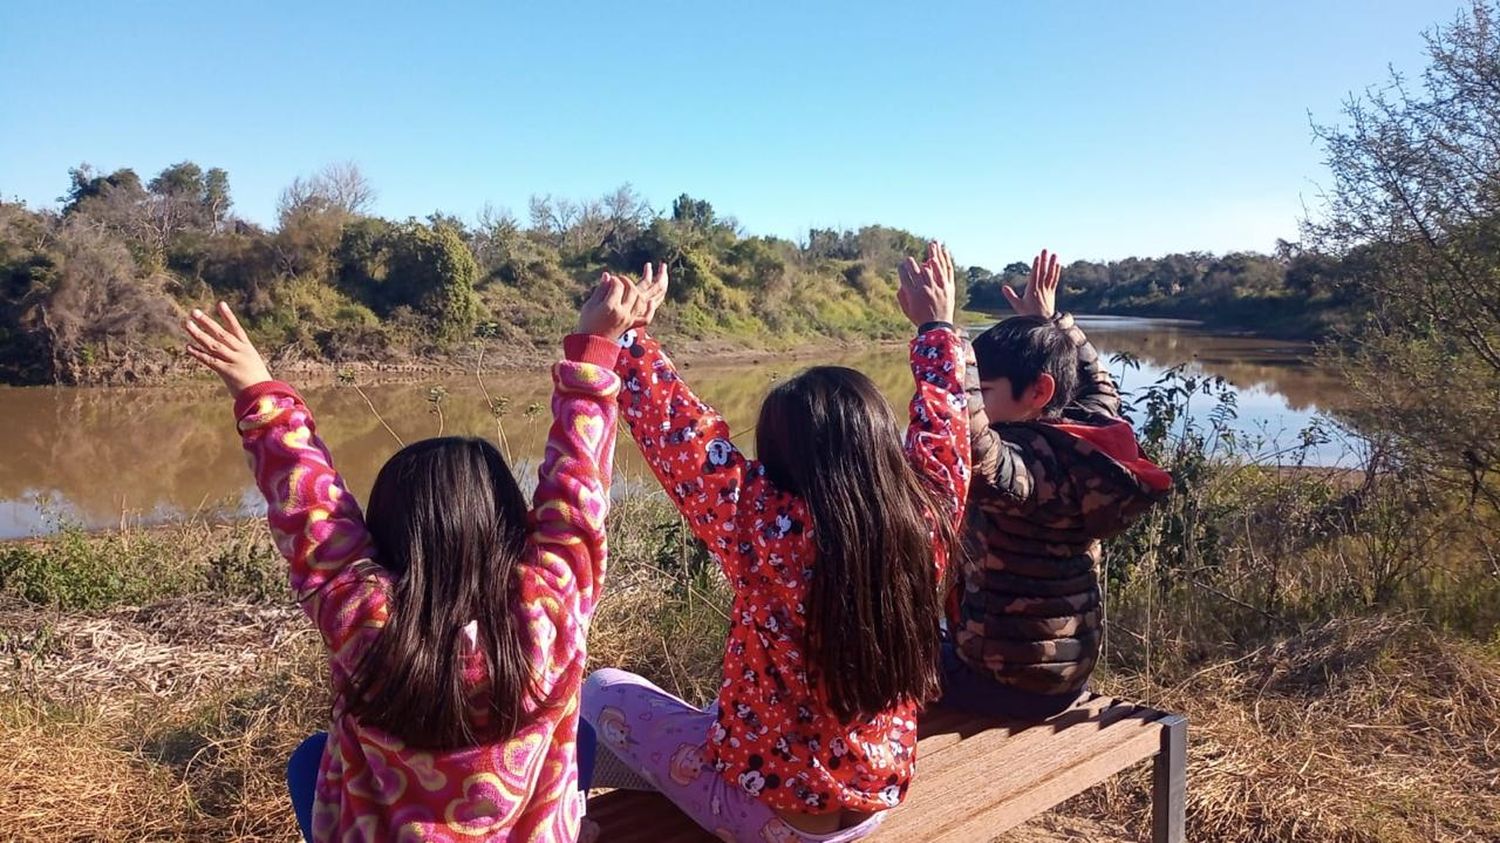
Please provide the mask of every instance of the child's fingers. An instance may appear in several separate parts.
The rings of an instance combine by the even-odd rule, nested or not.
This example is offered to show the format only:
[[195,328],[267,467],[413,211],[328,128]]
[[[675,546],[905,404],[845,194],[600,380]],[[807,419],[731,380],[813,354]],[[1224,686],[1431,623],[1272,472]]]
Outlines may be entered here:
[[944,271],[941,262],[935,257],[928,260],[925,266],[925,282],[934,290],[938,290],[946,287]]
[[622,290],[619,307],[622,312],[632,315],[636,314],[641,305],[642,297],[640,292],[636,285],[625,277],[622,281]]
[[606,283],[607,284],[604,301],[605,305],[611,309],[615,309],[619,308],[625,294],[626,286],[625,282],[620,278],[610,274]]
[[657,266],[651,284],[641,286],[639,290],[642,300],[641,304],[642,308],[643,318],[649,320],[654,317],[655,310],[665,300],[668,282],[665,264]]
[[227,348],[235,347],[237,338],[224,329],[212,316],[197,309],[193,309],[192,314],[193,321],[205,332]]
[[227,347],[205,331],[195,322],[185,322],[185,327],[193,341],[201,348],[221,359],[225,358],[228,353]]
[[204,331],[217,340],[227,345],[232,344],[235,338],[229,331],[225,330],[213,316],[199,309],[194,309],[191,314],[191,318]]
[[659,281],[656,275],[655,266],[648,262],[643,269],[641,282],[635,286],[640,299],[636,306],[643,307],[645,303],[655,297]]
[[603,301],[607,293],[609,278],[608,273],[602,273],[597,283],[584,303],[584,307],[589,307],[597,304]]
[[188,354],[198,360],[210,369],[217,373],[222,370],[224,364],[221,360],[210,353],[195,345],[190,344],[185,347]]
[[234,336],[244,342],[248,342],[248,336],[237,318],[235,314],[226,302],[221,300],[218,304],[218,309],[227,324],[230,331]]
[[908,255],[899,267],[898,273],[903,285],[912,286],[916,284],[920,272],[916,259]]

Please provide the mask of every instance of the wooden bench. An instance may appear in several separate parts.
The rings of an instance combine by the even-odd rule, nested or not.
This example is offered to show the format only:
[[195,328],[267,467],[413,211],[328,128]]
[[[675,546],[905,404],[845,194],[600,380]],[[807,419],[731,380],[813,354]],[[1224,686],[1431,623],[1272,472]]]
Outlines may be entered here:
[[[944,841],[948,843],[983,843],[1139,762],[1154,757],[1152,817],[1154,843],[1180,843],[1184,840],[1187,719],[1105,696],[1091,695],[1072,709],[1045,723],[1024,727],[1009,727],[967,715],[939,710],[927,715],[921,724],[917,772],[903,805],[891,811],[871,841]],[[600,843],[707,843],[717,839],[697,826],[658,793],[616,790],[590,800],[587,815],[601,826]]]

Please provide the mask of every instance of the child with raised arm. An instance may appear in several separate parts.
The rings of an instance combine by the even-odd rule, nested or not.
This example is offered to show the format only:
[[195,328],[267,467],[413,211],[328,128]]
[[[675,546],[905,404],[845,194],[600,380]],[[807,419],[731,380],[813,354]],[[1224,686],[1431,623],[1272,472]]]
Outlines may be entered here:
[[[961,339],[953,327],[952,261],[934,244],[928,262],[902,266],[901,307],[919,328],[909,354],[916,387],[904,440],[888,404],[867,376],[843,367],[816,366],[775,387],[763,402],[755,435],[758,460],[749,459],[735,446],[725,420],[693,394],[656,341],[643,332],[627,334],[616,369],[625,383],[619,402],[634,438],[662,485],[720,565],[735,595],[718,699],[703,711],[632,674],[607,668],[590,675],[583,693],[584,716],[617,757],[720,839],[745,841],[854,840],[869,834],[906,793],[916,754],[916,711],[938,691],[939,582],[953,545],[968,478]],[[642,289],[657,302],[665,291],[664,271]]]
[[403,448],[379,471],[365,516],[336,471],[307,406],[293,387],[273,379],[229,307],[219,304],[221,322],[197,310],[187,324],[189,354],[220,375],[234,400],[235,418],[257,482],[267,501],[272,535],[289,563],[292,591],[328,645],[333,700],[330,730],[300,748],[288,773],[298,818],[308,839],[349,841],[576,840],[579,830],[578,692],[584,676],[587,633],[606,567],[605,534],[617,410],[616,339],[640,309],[633,284],[606,275],[582,309],[577,332],[564,339],[564,360],[554,366],[553,422],[531,509],[500,453],[488,441],[453,437],[424,440]]
[[969,403],[974,470],[965,533],[967,547],[956,607],[950,607],[951,641],[943,644],[944,695],[938,704],[1011,720],[1041,720],[1061,712],[1077,701],[1097,661],[1104,617],[1098,573],[1102,540],[1120,533],[1171,488],[1172,478],[1141,455],[1133,430],[1121,416],[1119,390],[1073,318],[1054,309],[1060,270],[1056,256],[1043,251],[1036,259],[1024,294],[1002,288],[1017,315],[992,327],[973,340],[972,353],[978,368]]

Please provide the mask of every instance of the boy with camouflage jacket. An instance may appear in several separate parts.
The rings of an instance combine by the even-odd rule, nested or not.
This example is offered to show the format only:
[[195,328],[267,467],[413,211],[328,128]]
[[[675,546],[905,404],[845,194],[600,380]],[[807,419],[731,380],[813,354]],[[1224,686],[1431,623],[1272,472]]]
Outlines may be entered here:
[[969,369],[972,475],[965,529],[966,557],[949,609],[950,641],[943,646],[944,696],[938,704],[1013,720],[1042,720],[1069,708],[1084,689],[1098,658],[1103,618],[1099,573],[1102,540],[1119,534],[1171,489],[1172,477],[1142,456],[1132,428],[1121,416],[1120,391],[1072,316],[1055,313],[1055,297],[1060,271],[1056,256],[1041,252],[1024,295],[1002,287],[1017,315],[987,330],[973,341]]

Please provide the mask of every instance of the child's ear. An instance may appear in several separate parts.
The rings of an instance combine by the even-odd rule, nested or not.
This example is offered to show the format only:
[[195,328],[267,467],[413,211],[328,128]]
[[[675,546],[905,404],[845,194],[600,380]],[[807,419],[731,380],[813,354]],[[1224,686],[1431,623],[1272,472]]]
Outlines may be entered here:
[[1056,394],[1056,381],[1052,375],[1044,372],[1038,375],[1037,379],[1032,388],[1029,402],[1035,410],[1040,411],[1050,403]]

